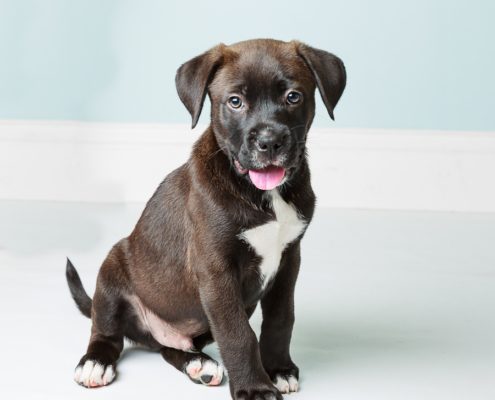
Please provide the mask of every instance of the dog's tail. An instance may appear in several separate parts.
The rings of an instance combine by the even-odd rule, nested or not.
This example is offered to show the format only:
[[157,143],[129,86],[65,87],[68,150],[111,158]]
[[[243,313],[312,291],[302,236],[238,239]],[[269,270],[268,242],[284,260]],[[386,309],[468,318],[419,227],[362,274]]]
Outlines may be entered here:
[[67,257],[66,273],[66,277],[70,292],[78,308],[83,315],[89,318],[91,318],[92,299],[88,296],[83,286],[78,273],[73,265]]

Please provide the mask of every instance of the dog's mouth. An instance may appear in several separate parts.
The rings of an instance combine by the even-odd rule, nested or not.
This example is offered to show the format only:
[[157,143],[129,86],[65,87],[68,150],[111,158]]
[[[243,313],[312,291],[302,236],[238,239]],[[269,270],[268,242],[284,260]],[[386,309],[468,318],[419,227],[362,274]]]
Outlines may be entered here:
[[239,173],[243,175],[248,174],[250,179],[254,186],[261,190],[271,190],[282,184],[284,180],[286,173],[286,169],[280,166],[272,165],[267,166],[261,169],[246,169],[240,164],[238,160],[234,160],[235,167]]

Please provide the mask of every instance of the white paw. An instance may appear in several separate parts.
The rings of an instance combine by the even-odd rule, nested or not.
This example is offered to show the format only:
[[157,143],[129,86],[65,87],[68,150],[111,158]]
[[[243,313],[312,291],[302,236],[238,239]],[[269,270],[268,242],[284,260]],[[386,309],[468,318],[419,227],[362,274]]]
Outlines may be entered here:
[[213,360],[210,360],[198,358],[189,362],[186,366],[185,370],[188,376],[193,380],[209,386],[216,386],[220,384],[223,379],[224,371],[223,367]]
[[74,380],[79,384],[89,388],[94,388],[104,386],[110,384],[115,378],[115,372],[113,366],[109,364],[105,369],[105,366],[93,360],[87,360],[84,365],[81,365],[76,368],[74,376]]
[[277,374],[274,384],[281,393],[286,394],[292,392],[297,392],[299,389],[299,384],[297,378],[291,375],[285,377]]

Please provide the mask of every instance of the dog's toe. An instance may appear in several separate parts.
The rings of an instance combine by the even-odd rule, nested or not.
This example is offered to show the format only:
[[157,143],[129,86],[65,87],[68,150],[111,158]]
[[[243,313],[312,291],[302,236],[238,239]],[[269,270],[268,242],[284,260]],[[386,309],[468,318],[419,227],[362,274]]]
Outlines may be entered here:
[[294,376],[293,375],[283,376],[279,374],[278,373],[274,381],[274,384],[280,392],[285,394],[293,392],[297,392],[299,390],[299,386],[298,379]]
[[80,365],[76,368],[74,376],[74,380],[79,384],[88,388],[94,388],[104,386],[110,384],[115,378],[115,371],[112,365],[103,365],[94,360],[86,360],[84,364]]
[[197,358],[187,363],[185,370],[186,374],[196,383],[201,383],[208,386],[216,386],[220,384],[223,380],[224,372],[223,367],[215,361],[210,359],[205,359]]

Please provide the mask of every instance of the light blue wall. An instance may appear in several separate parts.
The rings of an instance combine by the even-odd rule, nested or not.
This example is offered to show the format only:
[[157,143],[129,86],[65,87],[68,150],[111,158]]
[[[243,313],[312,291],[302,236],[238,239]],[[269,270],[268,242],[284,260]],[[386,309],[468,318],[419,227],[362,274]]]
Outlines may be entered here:
[[[336,111],[336,124],[331,123],[320,104],[317,125],[326,126],[479,130],[495,130],[495,0],[465,0],[360,0],[319,1],[313,0],[186,1],[146,0],[0,0],[0,119],[70,119],[127,122],[189,122],[189,117],[177,97],[174,86],[175,69],[183,62],[219,42],[230,43],[253,37],[272,37],[287,40],[297,38],[314,46],[333,51],[345,61],[348,73],[348,87]],[[200,121],[206,123],[206,111]]]

